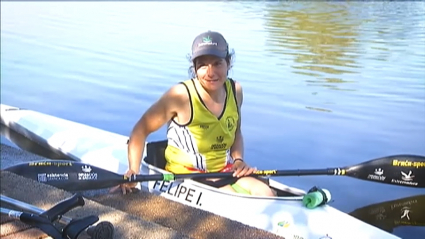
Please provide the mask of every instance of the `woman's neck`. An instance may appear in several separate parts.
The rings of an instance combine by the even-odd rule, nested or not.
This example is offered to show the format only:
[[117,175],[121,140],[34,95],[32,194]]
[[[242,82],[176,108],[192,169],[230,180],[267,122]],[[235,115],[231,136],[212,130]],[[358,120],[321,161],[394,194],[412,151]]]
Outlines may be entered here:
[[[197,80],[196,79],[197,88],[201,90],[200,94],[206,96],[213,101],[219,103],[224,101],[226,93],[225,91],[225,87],[224,86],[219,88],[216,90],[208,90]],[[204,98],[206,97],[201,97]]]

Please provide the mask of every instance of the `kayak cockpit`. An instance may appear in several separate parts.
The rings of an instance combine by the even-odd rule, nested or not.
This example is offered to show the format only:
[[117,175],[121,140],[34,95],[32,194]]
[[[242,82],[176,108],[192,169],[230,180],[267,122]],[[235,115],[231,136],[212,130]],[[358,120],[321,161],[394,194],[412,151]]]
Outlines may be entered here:
[[[154,141],[146,143],[146,156],[144,159],[145,163],[160,169],[165,170],[166,161],[165,158],[165,150],[167,146],[167,140],[161,140],[159,141]],[[292,188],[270,180],[269,178],[264,177],[260,177],[260,179],[270,186],[274,190],[276,191],[278,197],[299,196],[303,195],[304,193],[303,191],[295,190]]]
[[165,158],[165,150],[167,146],[167,140],[160,140],[162,141],[158,141],[148,142],[146,145],[146,153],[145,162],[155,167],[165,170],[166,161]]

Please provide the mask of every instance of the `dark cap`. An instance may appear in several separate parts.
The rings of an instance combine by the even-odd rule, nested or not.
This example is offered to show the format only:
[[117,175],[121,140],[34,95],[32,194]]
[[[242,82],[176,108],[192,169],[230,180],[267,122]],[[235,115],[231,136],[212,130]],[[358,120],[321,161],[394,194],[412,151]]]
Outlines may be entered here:
[[209,55],[213,55],[221,58],[225,58],[228,54],[228,46],[227,42],[223,36],[217,32],[209,31],[199,34],[194,40],[192,46],[192,55],[191,59],[192,61],[196,58],[200,56]]

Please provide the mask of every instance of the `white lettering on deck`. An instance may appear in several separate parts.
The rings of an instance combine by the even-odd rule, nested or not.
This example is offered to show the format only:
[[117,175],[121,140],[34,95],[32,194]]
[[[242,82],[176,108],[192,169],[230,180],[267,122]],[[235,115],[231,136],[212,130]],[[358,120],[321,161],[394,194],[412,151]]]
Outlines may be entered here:
[[202,192],[195,190],[197,189],[189,188],[179,183],[175,187],[174,182],[160,181],[155,181],[153,188],[161,192],[166,193],[170,195],[179,199],[182,199],[190,203],[194,204],[198,206],[202,206],[201,201]]

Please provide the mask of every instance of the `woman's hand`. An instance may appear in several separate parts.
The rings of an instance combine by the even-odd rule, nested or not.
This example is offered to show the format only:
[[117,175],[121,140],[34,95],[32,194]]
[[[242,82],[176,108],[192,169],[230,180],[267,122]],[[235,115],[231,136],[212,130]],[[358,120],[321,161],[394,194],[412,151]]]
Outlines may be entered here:
[[244,161],[240,160],[236,160],[233,165],[233,172],[234,170],[233,176],[238,178],[243,176],[247,176],[251,174],[255,171],[256,171],[256,168],[253,168],[246,164]]
[[[134,182],[130,183],[126,183],[118,185],[114,187],[109,190],[110,193],[113,193],[120,189],[124,195],[128,193],[132,193],[134,188],[137,186],[137,182]],[[128,177],[130,177],[135,174],[136,174],[133,170],[129,169],[124,175]]]

